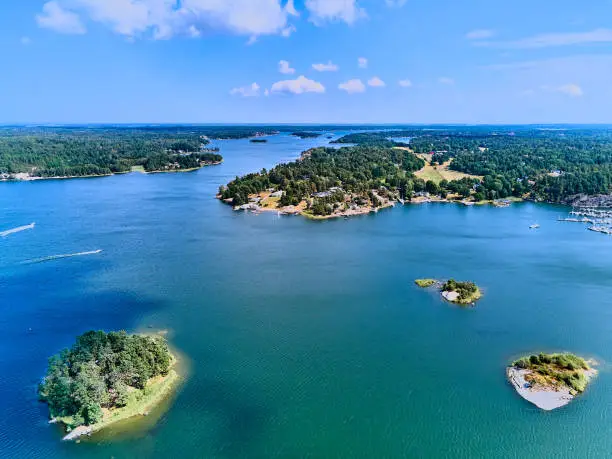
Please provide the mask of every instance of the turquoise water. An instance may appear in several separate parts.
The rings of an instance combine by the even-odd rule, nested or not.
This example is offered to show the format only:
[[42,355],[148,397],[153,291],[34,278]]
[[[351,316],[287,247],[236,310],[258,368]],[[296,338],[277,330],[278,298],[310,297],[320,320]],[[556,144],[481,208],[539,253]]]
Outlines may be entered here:
[[[0,231],[35,222],[37,228],[0,239],[0,458],[145,457],[225,458],[298,457],[329,458],[439,457],[460,458],[610,457],[612,451],[612,382],[608,363],[612,361],[612,239],[586,231],[583,225],[555,222],[567,209],[527,203],[504,209],[436,204],[399,207],[348,220],[314,222],[298,217],[236,213],[213,198],[218,186],[238,175],[295,158],[303,149],[324,142],[277,136],[263,146],[243,141],[219,142],[226,163],[188,174],[130,175],[96,179],[0,184]],[[141,330],[150,327],[169,330],[172,343],[189,357],[189,375],[173,405],[152,428],[115,439],[103,435],[79,444],[59,442],[59,429],[46,423],[46,407],[36,401],[35,389],[49,355],[72,343],[75,336],[91,328]],[[505,363],[524,352],[567,349],[599,360],[601,373],[585,394],[566,407],[547,414],[518,397],[504,378]],[[476,309],[463,310],[442,302],[437,295],[412,285],[416,277],[474,279],[486,293]],[[28,264],[23,261],[100,249],[100,254]],[[540,223],[540,230],[528,230],[531,223]]]

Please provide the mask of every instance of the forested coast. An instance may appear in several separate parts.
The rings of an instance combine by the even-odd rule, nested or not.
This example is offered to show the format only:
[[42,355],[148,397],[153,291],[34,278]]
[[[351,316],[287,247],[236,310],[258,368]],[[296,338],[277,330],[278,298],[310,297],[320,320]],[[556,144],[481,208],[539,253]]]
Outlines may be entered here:
[[457,127],[441,129],[417,129],[358,132],[346,135],[332,142],[347,147],[314,149],[304,153],[300,160],[238,178],[220,189],[218,197],[237,207],[279,211],[317,217],[344,216],[368,212],[400,202],[457,201],[468,205],[488,202],[503,206],[516,199],[555,203],[593,202],[585,197],[599,196],[596,202],[608,202],[600,197],[612,194],[612,130],[602,128],[584,129],[546,129],[530,127],[504,128],[479,127],[473,128]]

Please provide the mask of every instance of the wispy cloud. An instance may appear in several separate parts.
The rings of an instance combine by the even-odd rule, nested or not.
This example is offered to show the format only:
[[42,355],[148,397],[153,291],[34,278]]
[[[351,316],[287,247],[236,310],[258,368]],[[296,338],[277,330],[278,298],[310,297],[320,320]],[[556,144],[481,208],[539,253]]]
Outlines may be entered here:
[[271,88],[271,93],[288,93],[293,94],[316,93],[325,93],[325,87],[319,82],[309,79],[304,76],[301,76],[293,80],[285,80],[274,83]]
[[258,97],[260,94],[260,86],[255,82],[248,86],[233,88],[230,92],[231,95],[235,95],[245,97]]
[[339,70],[339,69],[338,65],[332,63],[332,61],[328,61],[327,63],[317,63],[312,65],[313,69],[320,72],[334,72]]
[[293,74],[295,73],[295,69],[291,67],[289,62],[285,60],[281,60],[278,65],[278,69],[280,73],[285,74]]
[[349,94],[362,93],[366,91],[366,87],[363,82],[359,79],[352,79],[348,81],[343,83],[338,86],[340,90],[347,92]]
[[366,17],[366,13],[364,9],[359,6],[357,0],[305,0],[305,7],[309,10],[311,21],[317,25],[330,21],[342,21],[351,24],[362,18]]
[[20,39],[20,43],[25,46],[30,45],[32,42],[31,38],[27,36],[24,36]]
[[477,29],[471,31],[466,34],[466,38],[469,40],[482,40],[491,38],[495,36],[495,31],[488,29]]
[[364,57],[360,57],[359,59],[358,57],[358,64],[359,68],[363,68],[364,69],[368,67],[368,59]]
[[376,76],[375,76],[368,81],[368,85],[372,87],[384,87],[387,85],[386,84],[383,80]]
[[550,86],[544,85],[541,89],[545,91],[554,92],[560,93],[572,97],[580,97],[584,95],[584,91],[583,91],[582,87],[577,84],[573,83],[568,83],[570,84],[566,84],[558,86]]
[[42,13],[36,16],[36,21],[40,27],[49,29],[62,34],[73,34],[77,35],[86,33],[86,28],[82,23],[80,17],[75,13],[65,9],[56,1],[49,1],[43,5]]
[[475,46],[480,46],[511,49],[532,49],[563,46],[592,44],[599,43],[612,43],[612,29],[599,28],[591,31],[583,32],[557,33],[540,34],[513,41],[491,41],[475,42]]
[[439,77],[438,79],[438,83],[445,85],[453,85],[455,84],[455,80],[449,77]]
[[398,83],[400,86],[405,88],[412,87],[413,85],[412,81],[408,79],[403,79],[404,80],[400,80]]

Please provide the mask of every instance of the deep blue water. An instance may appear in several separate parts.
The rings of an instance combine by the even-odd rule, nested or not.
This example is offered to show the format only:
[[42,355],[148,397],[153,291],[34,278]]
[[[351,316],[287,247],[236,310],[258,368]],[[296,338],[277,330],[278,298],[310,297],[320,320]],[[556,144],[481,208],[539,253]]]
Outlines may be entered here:
[[[556,222],[568,209],[527,203],[504,209],[435,204],[399,207],[348,220],[314,222],[302,218],[237,213],[213,198],[218,187],[238,175],[294,159],[301,151],[326,141],[275,136],[266,145],[233,140],[218,142],[225,164],[186,174],[128,175],[104,178],[0,184],[0,231],[36,221],[36,228],[0,240],[0,458],[254,457],[439,457],[460,458],[609,457],[612,453],[612,383],[608,362],[612,361],[612,239],[586,231],[584,226]],[[171,341],[189,359],[188,377],[170,410],[153,426],[114,439],[109,433],[79,444],[59,442],[59,428],[47,424],[46,407],[36,401],[36,385],[50,355],[71,344],[75,336],[89,329],[148,329],[169,329]],[[600,374],[585,394],[563,409],[544,414],[517,396],[504,379],[506,362],[525,352],[567,350],[600,360]],[[485,296],[475,309],[460,309],[441,302],[437,295],[414,287],[413,280],[420,277],[472,279],[484,288]],[[97,250],[102,254],[30,264],[25,262],[47,256]],[[540,230],[528,230],[531,223],[540,223]]]

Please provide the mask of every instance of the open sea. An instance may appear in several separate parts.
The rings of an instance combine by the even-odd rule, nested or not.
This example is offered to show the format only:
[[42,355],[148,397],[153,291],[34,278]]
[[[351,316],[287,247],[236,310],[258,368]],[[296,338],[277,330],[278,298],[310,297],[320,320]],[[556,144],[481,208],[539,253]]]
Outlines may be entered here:
[[[295,159],[305,149],[328,142],[326,137],[303,140],[281,134],[260,145],[241,140],[216,142],[226,162],[191,173],[120,175],[106,178],[0,183],[0,232],[35,222],[36,228],[0,237],[0,458],[9,458],[573,458],[610,458],[612,447],[612,237],[589,232],[582,224],[556,222],[569,209],[530,202],[503,208],[434,204],[399,206],[369,216],[319,222],[268,213],[258,215],[235,212],[214,198],[219,186],[239,175]],[[170,343],[183,355],[185,382],[167,407],[114,433],[112,429],[78,443],[62,442],[60,427],[47,424],[47,407],[37,401],[36,386],[46,369],[47,357],[72,344],[76,335],[91,329],[168,330]],[[600,361],[599,374],[584,393],[567,407],[544,413],[518,396],[505,378],[505,366],[514,358],[530,352],[566,350]],[[424,277],[472,280],[483,288],[484,298],[471,310],[444,303],[436,293],[415,287],[414,279]],[[53,256],[99,251],[65,259]]]

